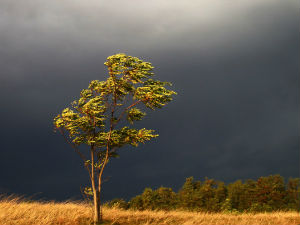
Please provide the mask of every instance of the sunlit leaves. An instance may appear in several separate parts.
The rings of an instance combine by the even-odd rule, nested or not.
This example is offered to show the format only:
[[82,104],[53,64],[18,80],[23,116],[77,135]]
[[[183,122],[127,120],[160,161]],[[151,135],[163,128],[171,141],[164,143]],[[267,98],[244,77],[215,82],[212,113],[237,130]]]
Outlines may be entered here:
[[133,83],[141,83],[143,79],[153,75],[155,75],[151,72],[154,67],[149,62],[145,62],[141,60],[136,57],[128,56],[125,54],[121,53],[108,57],[106,62],[104,63],[108,68],[111,76],[116,76],[123,75],[123,79],[129,80]]
[[144,82],[142,87],[138,87],[136,90],[135,94],[135,98],[140,99],[141,99],[146,106],[152,109],[159,108],[163,108],[161,107],[172,100],[172,95],[176,94],[176,92],[169,90],[164,86],[168,85],[172,85],[168,82],[162,82],[157,80],[149,79],[148,80]]
[[148,130],[144,128],[139,130],[131,128],[130,128],[126,126],[122,128],[117,130],[112,131],[111,135],[110,146],[115,147],[121,147],[125,145],[131,145],[137,147],[139,143],[143,143],[152,139],[158,136],[157,134],[154,134],[154,130]]
[[93,196],[93,191],[91,187],[85,187],[83,191],[84,194],[88,196]]
[[135,121],[143,120],[141,119],[147,114],[143,112],[139,109],[134,107],[134,108],[129,109],[127,112],[127,119],[131,124]]
[[137,129],[126,126],[124,122],[128,122],[132,125],[137,121],[141,120],[145,117],[146,113],[139,108],[143,105],[151,109],[160,108],[172,100],[172,95],[177,94],[166,87],[171,85],[170,83],[152,79],[153,74],[152,71],[154,67],[150,63],[134,57],[121,53],[107,58],[106,62],[104,63],[107,67],[109,75],[105,81],[94,80],[90,82],[88,88],[81,91],[79,99],[72,102],[71,107],[63,110],[54,120],[54,124],[57,129],[68,134],[71,142],[77,146],[82,145],[86,145],[90,146],[90,150],[96,153],[99,161],[93,164],[99,169],[103,164],[102,160],[105,158],[117,157],[116,149],[128,145],[137,146],[158,136],[153,130],[141,129]]

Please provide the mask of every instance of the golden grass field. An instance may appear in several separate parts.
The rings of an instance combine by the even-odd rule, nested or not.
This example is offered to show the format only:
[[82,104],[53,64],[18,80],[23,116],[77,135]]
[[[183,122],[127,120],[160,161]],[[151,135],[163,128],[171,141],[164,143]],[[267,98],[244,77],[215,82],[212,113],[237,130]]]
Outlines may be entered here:
[[[137,211],[103,208],[103,212],[105,224],[124,225],[210,225],[277,225],[300,225],[300,214],[296,212],[277,212],[269,213],[247,214],[248,213],[238,214],[210,213],[202,213],[178,211]],[[77,202],[65,202],[61,203],[53,202],[27,202],[16,198],[12,199],[8,199],[0,200],[0,225],[84,225],[91,224],[92,210],[88,204]]]

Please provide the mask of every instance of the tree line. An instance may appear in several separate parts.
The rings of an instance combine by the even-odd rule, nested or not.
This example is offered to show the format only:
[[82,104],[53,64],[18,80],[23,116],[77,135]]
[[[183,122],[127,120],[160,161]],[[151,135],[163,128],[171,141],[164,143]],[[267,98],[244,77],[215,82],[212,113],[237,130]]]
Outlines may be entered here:
[[172,188],[165,187],[161,187],[155,190],[149,188],[145,188],[142,194],[136,196],[127,201],[123,199],[114,199],[104,204],[109,207],[116,207],[124,209],[145,210],[184,210],[210,212],[266,212],[282,210],[286,211],[293,210],[300,211],[300,178],[289,178],[287,183],[281,175],[271,175],[266,177],[261,177],[256,180],[249,179],[243,182],[239,180],[226,185],[224,182],[206,178],[204,181],[197,181],[192,177],[188,177],[183,185],[178,192],[173,191]]

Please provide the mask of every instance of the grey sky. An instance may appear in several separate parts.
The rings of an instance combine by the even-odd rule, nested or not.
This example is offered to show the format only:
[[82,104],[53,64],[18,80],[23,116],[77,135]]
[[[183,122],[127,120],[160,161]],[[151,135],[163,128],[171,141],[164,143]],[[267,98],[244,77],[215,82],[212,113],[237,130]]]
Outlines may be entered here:
[[139,126],[156,129],[160,135],[158,139],[136,149],[124,150],[120,159],[114,160],[106,172],[111,177],[105,185],[105,198],[122,197],[129,198],[141,192],[145,186],[157,187],[164,185],[179,188],[187,175],[202,179],[206,176],[227,181],[250,178],[279,173],[286,177],[299,176],[299,25],[298,1],[294,0],[253,0],[225,1],[218,0],[186,1],[173,0],[133,1],[81,1],[77,0],[49,1],[33,0],[21,1],[1,0],[0,6],[0,93],[3,99],[0,114],[1,129],[0,174],[0,189],[23,194],[42,192],[41,197],[60,199],[79,196],[79,186],[89,182],[76,154],[65,144],[60,136],[52,132],[52,118],[77,97],[81,89],[85,88],[92,79],[106,80],[106,72],[103,63],[108,56],[120,52],[139,57],[154,64],[156,78],[172,82],[178,94],[165,109],[148,113],[148,117]]

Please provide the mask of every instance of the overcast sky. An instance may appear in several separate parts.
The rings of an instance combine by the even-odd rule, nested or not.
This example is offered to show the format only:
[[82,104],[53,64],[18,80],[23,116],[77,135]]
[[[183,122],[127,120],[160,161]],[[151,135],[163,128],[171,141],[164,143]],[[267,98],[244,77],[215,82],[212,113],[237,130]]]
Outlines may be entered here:
[[140,58],[153,64],[157,79],[173,82],[173,89],[178,92],[173,101],[163,109],[148,113],[147,118],[138,125],[158,131],[159,138],[137,148],[126,148],[121,151],[121,157],[112,161],[104,174],[108,178],[103,191],[105,200],[120,197],[127,199],[141,193],[145,187],[157,188],[161,186],[168,186],[178,190],[188,176],[201,180],[207,177],[230,182],[240,179],[256,178],[278,173],[286,177],[299,177],[299,46],[299,2],[295,0],[188,0],[153,0],[149,1],[125,0],[54,0],[50,1],[36,0],[0,0],[0,89],[1,101],[0,120],[1,124],[0,177],[0,192],[5,192],[29,195],[37,194],[41,198],[61,200],[80,197],[79,187],[88,185],[88,176],[81,163],[80,159],[64,141],[62,137],[53,132],[53,118],[78,97],[80,92],[92,79],[106,80],[107,72],[103,64],[107,57],[120,52]]

